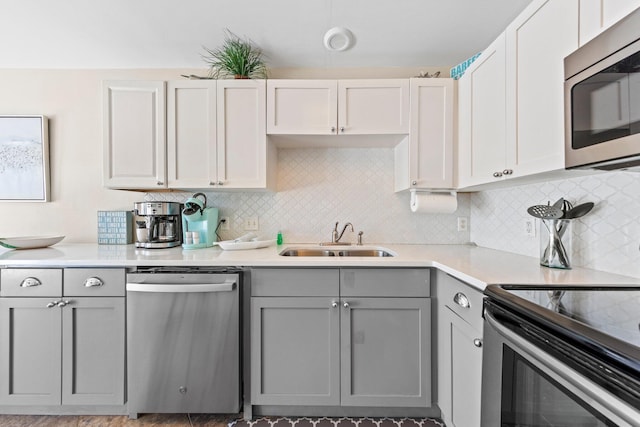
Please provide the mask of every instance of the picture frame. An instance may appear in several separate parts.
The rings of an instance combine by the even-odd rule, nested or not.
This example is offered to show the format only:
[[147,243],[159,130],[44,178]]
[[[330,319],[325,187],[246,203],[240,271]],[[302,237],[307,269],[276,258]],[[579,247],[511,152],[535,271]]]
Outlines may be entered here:
[[48,119],[42,115],[0,115],[0,202],[48,202],[50,198]]

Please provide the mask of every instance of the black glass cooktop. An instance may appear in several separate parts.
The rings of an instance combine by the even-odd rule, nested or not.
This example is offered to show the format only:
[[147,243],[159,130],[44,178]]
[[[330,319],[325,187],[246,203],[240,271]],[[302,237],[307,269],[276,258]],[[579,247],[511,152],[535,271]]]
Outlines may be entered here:
[[601,349],[618,351],[640,364],[640,287],[579,287],[498,285],[488,286],[485,292],[486,296],[538,323],[539,323],[583,344],[597,346]]

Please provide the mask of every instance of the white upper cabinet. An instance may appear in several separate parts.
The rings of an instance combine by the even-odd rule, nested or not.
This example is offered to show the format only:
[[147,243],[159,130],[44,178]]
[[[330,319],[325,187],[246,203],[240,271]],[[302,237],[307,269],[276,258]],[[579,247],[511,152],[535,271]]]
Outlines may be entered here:
[[506,64],[506,38],[503,32],[466,71],[458,82],[458,121],[459,125],[458,142],[458,187],[465,187],[482,184],[495,180],[494,174],[501,175],[506,167],[506,88],[505,84]]
[[409,79],[381,79],[379,80],[338,80],[338,134],[405,134],[409,132],[410,113],[409,115]]
[[265,123],[266,123],[266,84],[264,80],[218,80],[217,92],[217,185],[221,188],[230,188],[257,189],[272,188],[275,184],[275,178],[272,172],[268,170],[268,165],[275,165],[275,149],[267,146]]
[[412,188],[417,189],[454,189],[453,134],[454,84],[452,79],[445,78],[439,79],[417,78],[410,80],[410,98],[411,122],[409,137],[405,139],[395,147],[395,190],[399,191]]
[[585,44],[597,35],[640,6],[640,0],[580,0],[580,31],[579,36],[580,46]]
[[409,79],[343,80],[286,80],[268,80],[267,85],[267,134],[323,135],[401,134],[409,132]]
[[170,81],[168,85],[167,108],[167,142],[168,186],[172,188],[206,188],[217,184],[216,120],[216,81],[190,80],[183,81]]
[[506,178],[517,178],[564,169],[564,58],[578,47],[578,24],[579,0],[534,0],[483,53],[466,71],[459,84],[459,187],[463,188],[500,181]]
[[507,110],[507,172],[512,170],[514,177],[564,169],[564,58],[578,48],[578,24],[579,0],[554,1],[550,0],[535,0],[506,30],[507,62],[506,80]]
[[267,134],[299,134],[328,135],[335,134],[337,129],[337,81],[333,80],[267,80]]
[[268,150],[265,130],[266,112],[266,84],[264,80],[229,80],[211,81],[207,80],[189,81],[169,81],[166,107],[167,139],[165,149],[165,105],[164,82],[106,82],[105,87],[105,173],[115,171],[118,179],[105,180],[111,188],[134,189],[173,188],[180,189],[271,189],[275,184],[274,172],[266,166],[269,161],[276,162],[274,149]]
[[104,185],[109,188],[149,189],[166,187],[165,116],[165,83],[161,81],[105,81],[103,85],[103,171]]

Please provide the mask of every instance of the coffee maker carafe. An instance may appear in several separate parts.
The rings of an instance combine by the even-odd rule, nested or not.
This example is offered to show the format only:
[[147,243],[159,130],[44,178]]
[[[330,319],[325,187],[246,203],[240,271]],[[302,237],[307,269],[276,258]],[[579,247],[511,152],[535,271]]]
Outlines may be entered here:
[[145,248],[168,248],[178,246],[182,244],[181,214],[182,204],[173,202],[136,202],[134,208],[136,233],[136,247]]

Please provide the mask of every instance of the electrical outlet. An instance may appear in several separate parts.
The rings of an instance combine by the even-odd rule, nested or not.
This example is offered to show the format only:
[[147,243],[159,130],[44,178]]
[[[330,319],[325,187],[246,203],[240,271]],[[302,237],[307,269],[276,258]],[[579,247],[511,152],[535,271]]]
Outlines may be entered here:
[[524,234],[528,237],[532,237],[533,239],[536,235],[536,233],[535,220],[532,218],[526,218],[524,222]]
[[259,222],[258,217],[249,217],[245,219],[244,224],[244,229],[247,230],[252,231],[259,230]]
[[226,231],[230,230],[230,218],[228,217],[221,217],[220,219],[221,223],[220,226],[220,230],[222,230]]
[[468,218],[466,217],[458,217],[457,220],[457,230],[460,232],[469,230],[468,229]]

